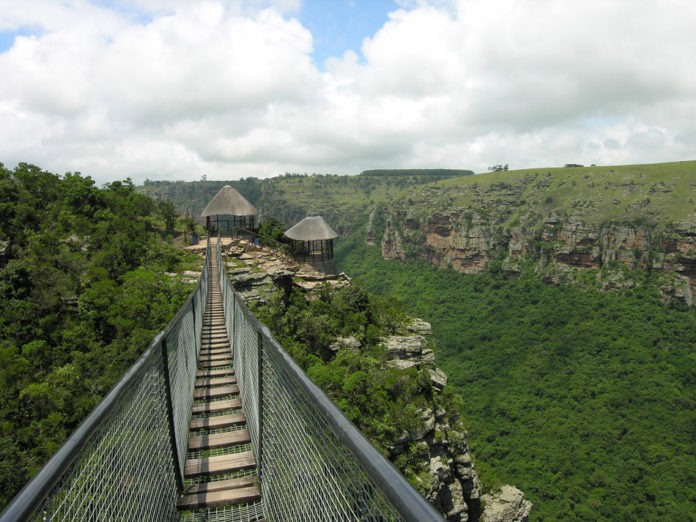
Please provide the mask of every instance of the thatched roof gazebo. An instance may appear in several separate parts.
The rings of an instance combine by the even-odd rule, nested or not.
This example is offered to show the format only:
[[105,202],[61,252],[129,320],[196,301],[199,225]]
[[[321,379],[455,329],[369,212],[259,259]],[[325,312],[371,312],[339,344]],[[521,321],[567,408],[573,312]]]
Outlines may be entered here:
[[334,255],[333,240],[339,236],[326,222],[321,216],[311,216],[305,218],[301,221],[286,231],[284,235],[293,241],[293,250],[296,256],[301,257],[304,261],[317,262],[323,262],[333,259]]
[[254,231],[258,228],[258,219],[259,211],[235,189],[228,185],[222,187],[204,209],[201,216],[206,218],[206,229],[209,231],[218,229],[222,232],[230,232],[236,235],[239,229],[246,229]]

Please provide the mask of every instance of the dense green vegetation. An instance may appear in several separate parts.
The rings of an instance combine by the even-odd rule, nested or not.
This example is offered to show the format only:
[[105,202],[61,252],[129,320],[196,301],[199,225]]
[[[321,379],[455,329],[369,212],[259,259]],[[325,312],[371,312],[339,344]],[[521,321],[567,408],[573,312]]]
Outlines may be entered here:
[[[281,344],[317,385],[325,391],[347,416],[385,455],[389,455],[388,448],[405,432],[412,432],[425,427],[419,410],[445,408],[449,425],[460,429],[458,398],[448,388],[441,394],[434,393],[427,368],[394,369],[387,365],[387,351],[379,339],[390,335],[406,333],[406,323],[412,320],[405,312],[402,304],[394,299],[370,295],[360,285],[354,284],[334,291],[327,283],[312,300],[295,289],[286,300],[280,290],[267,304],[254,306],[253,312],[270,327]],[[395,463],[412,483],[424,493],[430,485],[428,460],[420,454],[418,444],[412,443],[397,459]],[[352,336],[361,344],[359,349],[341,349],[334,352],[330,347],[338,336]]]
[[171,209],[135,192],[130,180],[116,181],[99,190],[91,179],[77,174],[54,175],[31,165],[21,164],[11,172],[0,163],[0,241],[8,244],[9,261],[0,268],[0,477],[0,508],[6,504],[31,476],[43,465],[120,377],[178,309],[192,288],[165,274],[193,261],[160,236],[164,224],[172,225]]
[[519,280],[504,280],[498,264],[485,274],[468,276],[449,270],[438,270],[425,263],[402,263],[382,260],[378,249],[364,246],[361,233],[348,240],[336,243],[339,265],[372,292],[405,300],[411,312],[431,322],[437,342],[437,364],[445,370],[464,401],[463,408],[471,446],[485,487],[489,488],[508,482],[522,489],[535,506],[532,517],[537,520],[583,519],[672,520],[693,520],[696,493],[696,313],[676,303],[662,304],[651,274],[641,272],[629,274],[642,284],[621,294],[546,285],[531,273],[523,273]]

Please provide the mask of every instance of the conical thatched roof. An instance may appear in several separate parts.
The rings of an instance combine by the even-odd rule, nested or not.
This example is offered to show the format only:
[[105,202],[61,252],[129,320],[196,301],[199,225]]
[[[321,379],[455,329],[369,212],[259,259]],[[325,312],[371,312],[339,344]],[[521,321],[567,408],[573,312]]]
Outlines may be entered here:
[[220,189],[217,193],[204,209],[201,216],[225,215],[240,216],[254,216],[259,214],[259,211],[250,203],[236,190],[232,187],[227,185]]
[[325,221],[321,216],[312,216],[305,218],[285,232],[285,236],[291,239],[296,240],[308,241],[333,239],[339,236]]

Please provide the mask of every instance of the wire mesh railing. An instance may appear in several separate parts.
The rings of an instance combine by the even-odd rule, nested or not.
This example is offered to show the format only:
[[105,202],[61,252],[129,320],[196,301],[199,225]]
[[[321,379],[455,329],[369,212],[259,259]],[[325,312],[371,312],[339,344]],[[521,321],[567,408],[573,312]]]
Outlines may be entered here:
[[268,330],[249,310],[233,288],[226,271],[220,241],[218,241],[218,263],[229,337],[232,341],[236,373],[253,449],[257,457],[258,471],[266,517],[270,520],[407,520],[416,521],[443,520],[439,514],[371,444],[294,362]]
[[8,505],[0,516],[0,521],[35,520],[45,521],[78,520],[178,520],[177,499],[183,483],[182,471],[185,458],[197,357],[207,290],[207,281],[210,247],[209,243],[205,267],[195,290],[165,329],[156,336],[142,355],[60,449]]

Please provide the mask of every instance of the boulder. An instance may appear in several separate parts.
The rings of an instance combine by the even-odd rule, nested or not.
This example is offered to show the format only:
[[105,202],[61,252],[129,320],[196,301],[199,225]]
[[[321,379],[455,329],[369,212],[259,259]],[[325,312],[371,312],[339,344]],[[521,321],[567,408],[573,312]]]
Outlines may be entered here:
[[408,369],[414,367],[416,367],[418,363],[412,360],[403,360],[397,359],[395,360],[391,360],[386,363],[391,367],[402,370]]
[[447,383],[447,377],[445,373],[439,368],[431,369],[428,370],[430,378],[432,385],[436,390],[441,391],[443,390]]
[[526,522],[533,506],[531,502],[525,500],[524,495],[519,489],[509,485],[504,485],[499,492],[493,493],[488,493],[482,496],[482,500],[485,504],[485,508],[480,520],[483,522]]
[[391,336],[385,339],[385,344],[388,351],[388,359],[407,359],[417,357],[419,360],[423,351],[427,345],[426,339],[421,335],[413,335],[409,336]]
[[432,332],[432,328],[431,324],[419,318],[414,318],[414,320],[406,327],[409,332],[418,334],[423,335],[430,335]]
[[335,342],[332,343],[329,348],[335,353],[341,349],[358,350],[361,345],[360,341],[353,336],[346,337],[337,337]]
[[268,274],[265,272],[254,272],[251,271],[247,272],[243,272],[237,273],[233,275],[233,285],[246,286],[250,285],[255,286],[262,285],[268,283],[272,281]]

